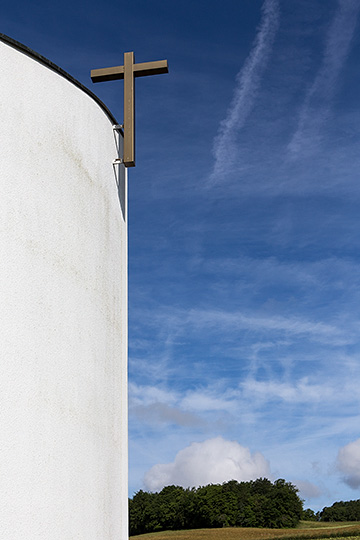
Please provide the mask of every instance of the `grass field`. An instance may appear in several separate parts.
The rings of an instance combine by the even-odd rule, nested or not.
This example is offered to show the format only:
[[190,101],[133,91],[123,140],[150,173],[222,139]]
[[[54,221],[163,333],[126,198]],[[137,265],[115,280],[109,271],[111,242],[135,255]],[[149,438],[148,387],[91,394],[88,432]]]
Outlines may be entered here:
[[315,539],[318,540],[322,538],[336,538],[336,540],[360,540],[360,522],[340,523],[321,523],[308,521],[310,522],[301,522],[298,528],[294,529],[271,529],[249,528],[230,528],[208,529],[198,529],[186,531],[172,531],[146,534],[129,537],[133,540],[269,540]]

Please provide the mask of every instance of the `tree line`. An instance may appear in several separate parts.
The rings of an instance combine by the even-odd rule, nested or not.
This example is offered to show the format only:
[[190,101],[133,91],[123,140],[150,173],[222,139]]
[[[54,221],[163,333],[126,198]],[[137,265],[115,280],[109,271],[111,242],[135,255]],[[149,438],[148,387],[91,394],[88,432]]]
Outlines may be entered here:
[[341,502],[336,502],[330,507],[326,507],[320,512],[319,517],[320,521],[328,522],[331,521],[360,521],[360,500],[351,500],[346,502],[340,501]]
[[298,489],[292,484],[280,478],[273,483],[264,477],[254,481],[240,482],[234,480],[221,484],[211,484],[197,488],[185,488],[175,485],[165,487],[159,492],[154,493],[139,491],[129,501],[129,525],[130,535],[134,535],[165,530],[173,530],[222,527],[226,526],[283,528],[284,527],[295,527],[300,521],[303,511],[303,504],[298,495]]

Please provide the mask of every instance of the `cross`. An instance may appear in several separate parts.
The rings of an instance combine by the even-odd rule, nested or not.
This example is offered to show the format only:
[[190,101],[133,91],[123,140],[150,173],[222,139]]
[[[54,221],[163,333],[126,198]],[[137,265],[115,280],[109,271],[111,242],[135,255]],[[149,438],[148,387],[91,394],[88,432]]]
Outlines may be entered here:
[[135,81],[135,77],[139,77],[157,74],[168,73],[168,65],[166,60],[134,64],[134,52],[128,52],[124,54],[124,65],[107,68],[91,70],[91,78],[94,83],[113,80],[124,79],[124,151],[123,162],[126,168],[135,166],[135,121],[134,117]]

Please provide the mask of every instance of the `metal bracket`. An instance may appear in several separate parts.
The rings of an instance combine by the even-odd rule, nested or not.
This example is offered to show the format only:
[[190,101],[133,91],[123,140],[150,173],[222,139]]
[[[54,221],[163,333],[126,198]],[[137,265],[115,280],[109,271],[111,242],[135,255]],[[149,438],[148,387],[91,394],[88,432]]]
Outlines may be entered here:
[[[124,127],[124,124],[116,124],[114,125],[113,126],[113,131],[118,133],[122,131]],[[115,158],[117,159],[113,160],[113,165],[117,165],[125,163],[124,162],[122,158]]]

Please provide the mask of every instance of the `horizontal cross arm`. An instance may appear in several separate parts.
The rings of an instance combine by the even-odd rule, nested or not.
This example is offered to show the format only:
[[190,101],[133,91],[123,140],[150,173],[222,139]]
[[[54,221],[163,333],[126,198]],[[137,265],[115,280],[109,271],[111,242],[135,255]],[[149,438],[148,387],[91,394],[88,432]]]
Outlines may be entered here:
[[[140,77],[150,75],[168,73],[168,65],[167,60],[158,61],[150,62],[133,64],[133,73],[134,77]],[[97,69],[91,70],[91,78],[94,83],[98,82],[102,82],[123,79],[124,77],[124,66],[116,66],[114,67]]]
[[158,74],[168,73],[168,65],[167,60],[162,60],[160,61],[149,62],[143,63],[138,63],[133,65],[134,77],[139,77]]
[[109,81],[123,79],[124,77],[124,66],[116,66],[114,67],[97,69],[91,70],[91,78],[94,83],[99,82]]

